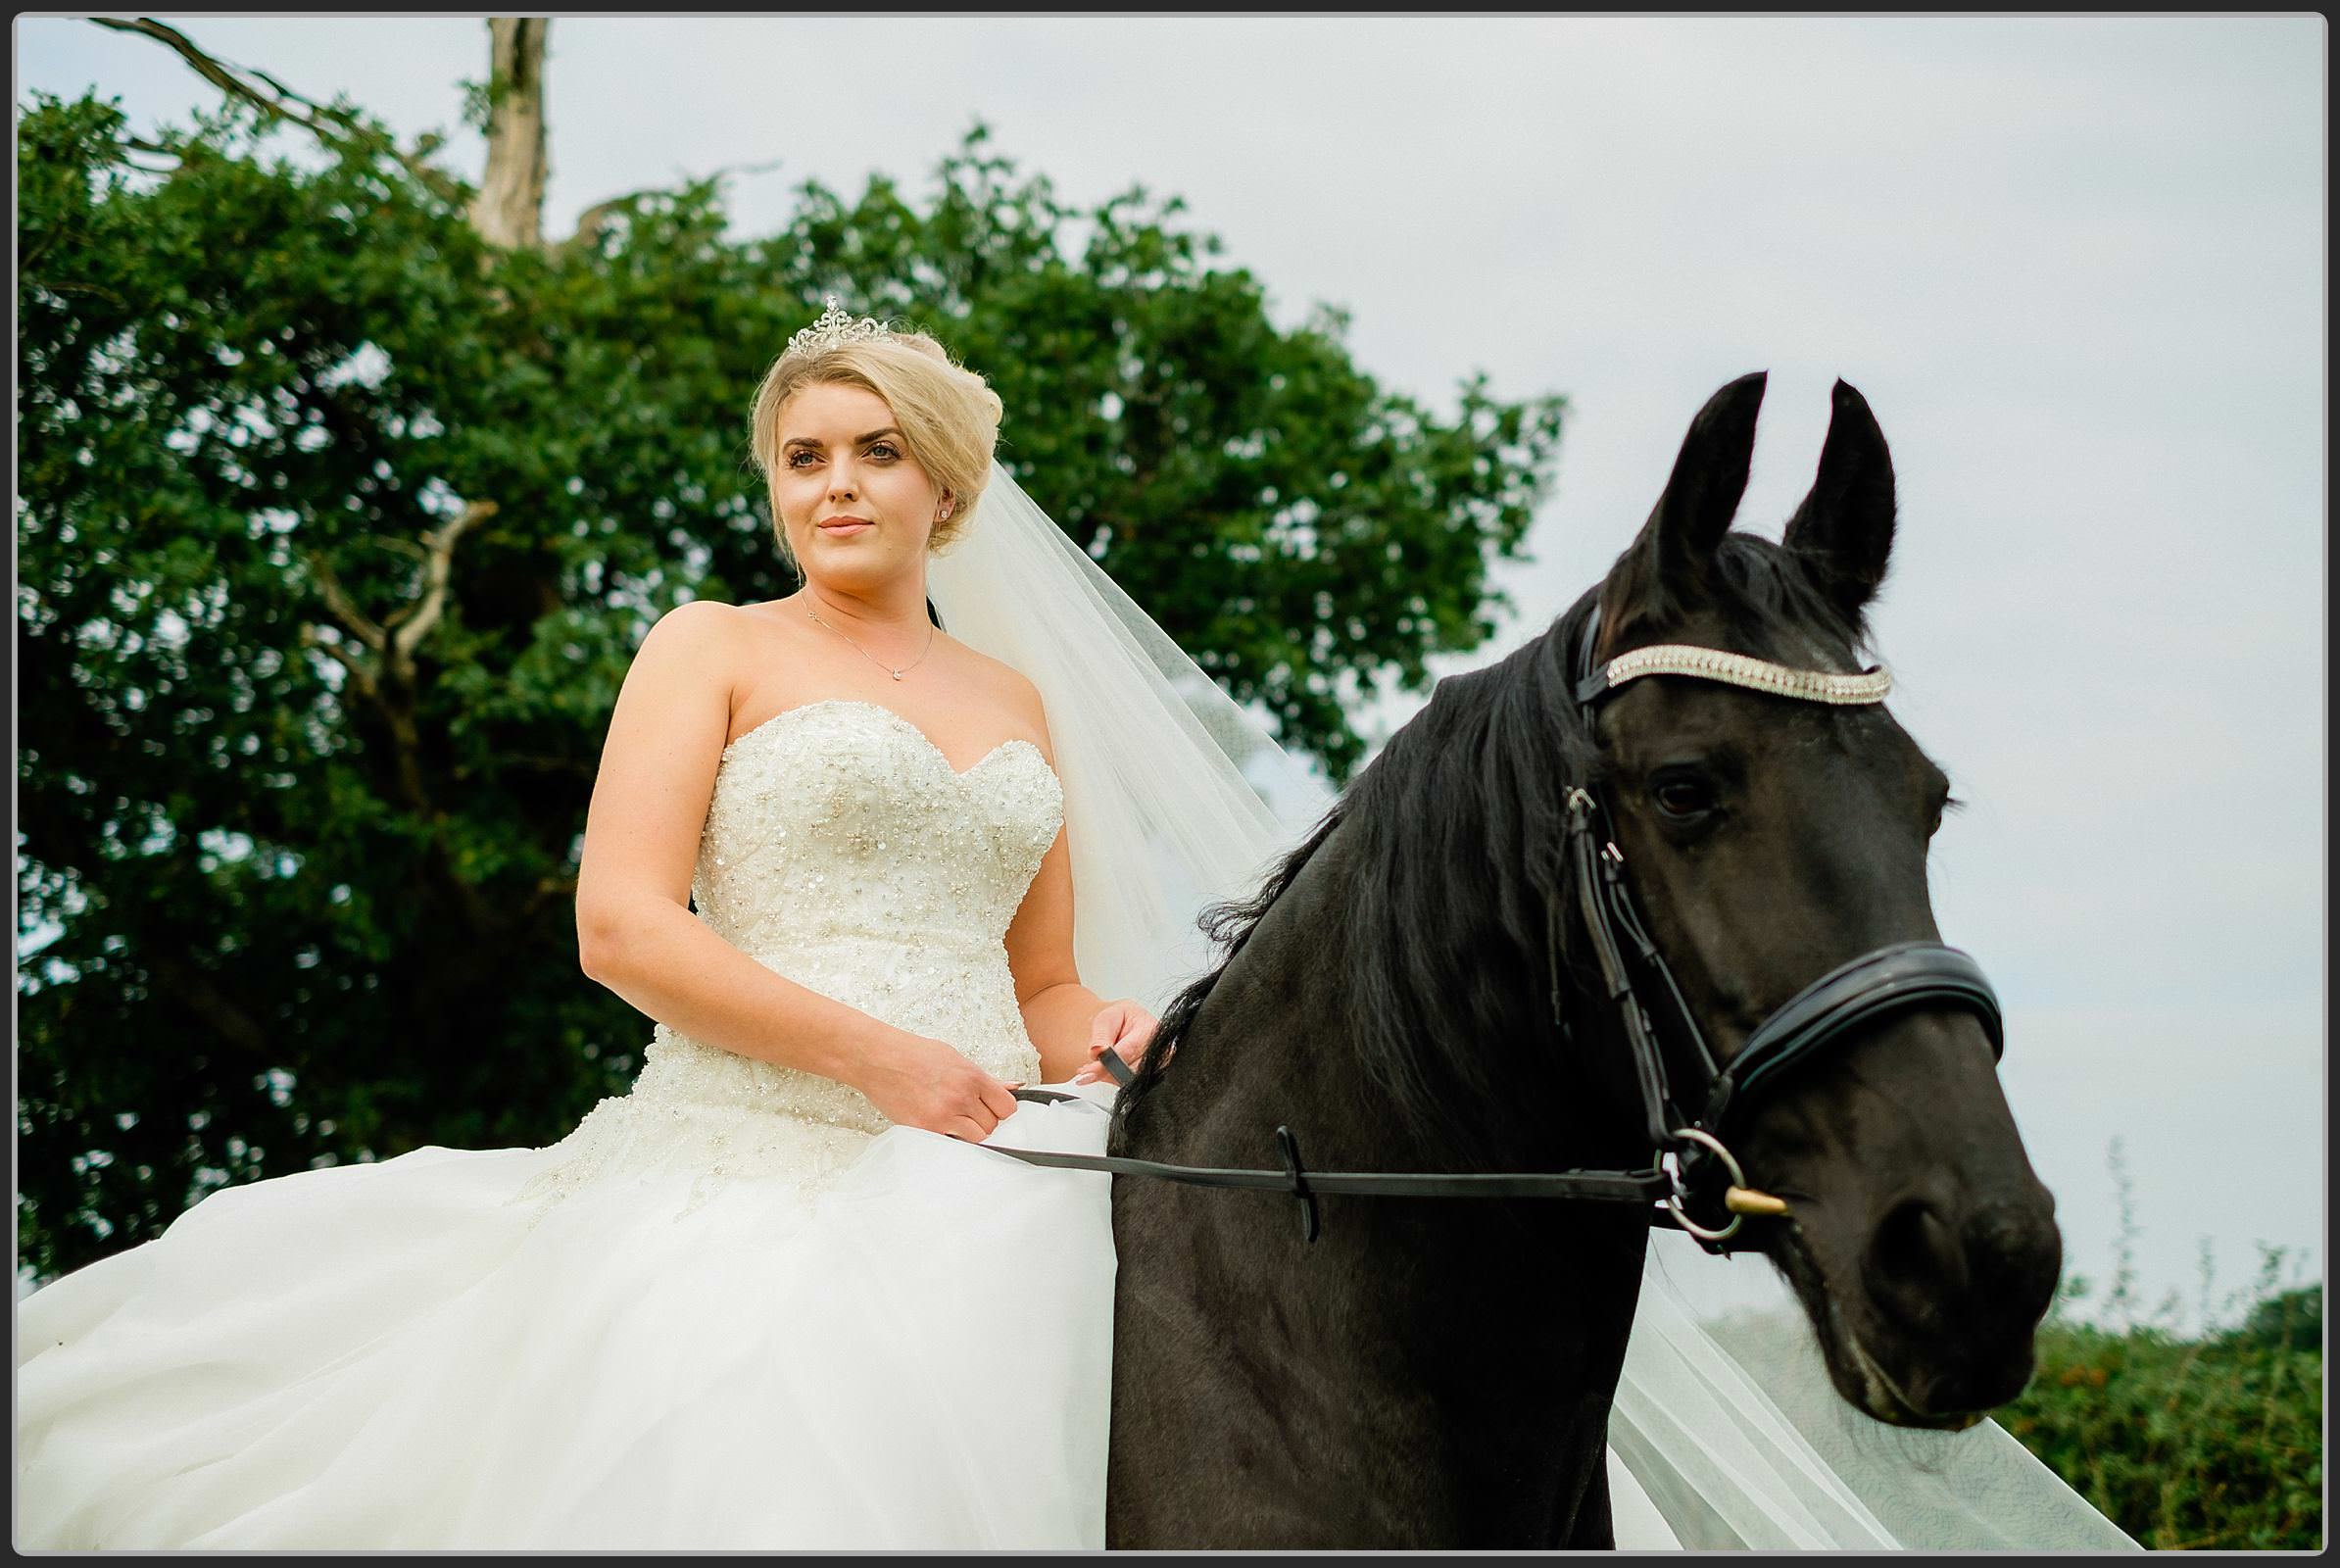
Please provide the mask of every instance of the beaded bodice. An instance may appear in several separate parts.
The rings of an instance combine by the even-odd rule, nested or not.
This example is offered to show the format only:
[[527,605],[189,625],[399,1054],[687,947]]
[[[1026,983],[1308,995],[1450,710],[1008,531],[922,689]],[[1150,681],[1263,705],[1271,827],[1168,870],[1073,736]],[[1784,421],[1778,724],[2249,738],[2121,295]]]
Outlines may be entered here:
[[1053,774],[1031,742],[1010,739],[960,774],[916,725],[881,705],[833,699],[786,710],[735,740],[722,755],[693,881],[693,901],[703,919],[724,940],[766,962],[865,953],[873,942],[895,955],[933,959],[947,950],[995,955],[1061,820],[1061,797]]
[[[882,705],[828,699],[788,710],[736,739],[721,755],[691,886],[697,916],[725,941],[780,974],[904,1029],[947,1042],[997,1078],[1036,1082],[1039,1056],[1022,1023],[1002,939],[1063,819],[1061,784],[1035,744],[1009,739],[960,773],[915,724]],[[622,1168],[647,1173],[693,1166],[708,1174],[818,1174],[889,1123],[864,1095],[845,1084],[693,1039],[658,1023],[629,1096],[604,1101],[561,1145],[558,1189]]]

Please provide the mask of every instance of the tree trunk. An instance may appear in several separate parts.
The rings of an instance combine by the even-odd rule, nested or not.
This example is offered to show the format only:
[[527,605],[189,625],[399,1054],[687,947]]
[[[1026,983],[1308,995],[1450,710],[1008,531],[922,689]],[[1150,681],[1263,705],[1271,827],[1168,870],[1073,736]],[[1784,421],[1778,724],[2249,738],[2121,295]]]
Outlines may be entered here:
[[490,243],[504,249],[537,248],[542,242],[542,210],[547,174],[543,63],[550,19],[496,17],[488,20],[491,36],[491,81],[487,162],[479,191],[469,211],[473,224]]

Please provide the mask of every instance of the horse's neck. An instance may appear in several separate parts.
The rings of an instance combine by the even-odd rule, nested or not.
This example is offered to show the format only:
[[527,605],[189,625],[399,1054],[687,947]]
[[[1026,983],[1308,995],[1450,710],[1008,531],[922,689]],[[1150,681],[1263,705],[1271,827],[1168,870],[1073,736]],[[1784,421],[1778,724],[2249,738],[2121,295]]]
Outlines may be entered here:
[[[1388,1523],[1393,1536],[1426,1520],[1429,1540],[1544,1541],[1602,1461],[1600,1438],[1637,1294],[1644,1232],[1636,1216],[1547,1200],[1355,1197],[1322,1199],[1320,1239],[1302,1244],[1297,1202],[1259,1194],[1116,1191],[1124,1291],[1146,1304],[1132,1328],[1224,1350],[1178,1365],[1188,1398],[1236,1430],[1277,1430],[1291,1449],[1315,1455],[1312,1485],[1333,1487],[1361,1519]],[[1337,833],[1272,906],[1220,976],[1174,1063],[1129,1117],[1123,1153],[1180,1163],[1273,1168],[1275,1128],[1289,1126],[1313,1169],[1402,1170],[1454,1169],[1451,1147],[1414,1130],[1365,1070],[1352,982],[1374,958],[1352,921],[1355,866]],[[1547,1102],[1552,1123],[1581,1121],[1585,1108],[1566,1093],[1540,969],[1514,981],[1516,1011],[1493,1026],[1484,1049],[1506,1054],[1505,1075]],[[1524,1149],[1479,1149],[1480,1168],[1566,1168],[1564,1134]]]
[[[1146,1093],[1149,1158],[1259,1157],[1263,1148],[1224,1148],[1225,1139],[1287,1124],[1300,1137],[1303,1160],[1321,1167],[1525,1169],[1551,1162],[1585,1166],[1633,1146],[1640,1121],[1614,1011],[1601,996],[1572,990],[1563,1005],[1572,1026],[1566,1041],[1550,1010],[1550,974],[1540,915],[1501,917],[1468,866],[1454,867],[1455,887],[1436,890],[1441,907],[1405,941],[1441,950],[1412,953],[1442,992],[1415,1005],[1419,1029],[1444,1037],[1405,1041],[1439,1118],[1397,1103],[1370,1060],[1368,1031],[1387,1024],[1370,985],[1407,985],[1412,977],[1395,973],[1387,937],[1359,923],[1361,882],[1381,874],[1356,853],[1353,822],[1336,831],[1251,929],[1243,949],[1224,967],[1188,1037],[1193,1049]],[[1524,925],[1537,934],[1532,948],[1517,934]]]
[[[1436,1125],[1404,1115],[1371,1075],[1359,1048],[1358,1003],[1345,983],[1376,956],[1350,918],[1356,862],[1338,833],[1269,910],[1222,976],[1199,1019],[1201,1049],[1170,1068],[1155,1091],[1165,1117],[1128,1153],[1184,1163],[1259,1166],[1277,1164],[1274,1129],[1290,1127],[1309,1168],[1353,1170],[1556,1170],[1600,1163],[1590,1145],[1619,1149],[1606,1100],[1560,1053],[1543,970],[1536,968],[1507,983],[1511,1010],[1479,1019],[1487,1052],[1506,1055],[1495,1076],[1529,1103],[1525,1117],[1480,1106],[1487,1135],[1458,1145]],[[1612,1214],[1554,1200],[1359,1198],[1324,1200],[1339,1211],[1309,1258],[1354,1250],[1356,1265],[1379,1275],[1374,1290],[1334,1305],[1341,1314],[1384,1314],[1392,1332],[1440,1334],[1459,1303],[1470,1303],[1451,1331],[1465,1335],[1474,1319],[1491,1333],[1526,1335],[1504,1353],[1533,1358],[1554,1312],[1568,1300],[1600,1298],[1595,1311],[1611,1312],[1637,1290],[1640,1234]],[[1608,1050],[1602,1019],[1583,998],[1579,1041]],[[1450,932],[1461,951],[1488,952],[1487,932]],[[1271,1223],[1297,1230],[1297,1202],[1278,1208]],[[1436,1064],[1441,1054],[1430,1050],[1433,1093],[1448,1092]],[[1614,1256],[1618,1283],[1604,1291],[1601,1269]],[[1457,973],[1486,973],[1458,960]]]

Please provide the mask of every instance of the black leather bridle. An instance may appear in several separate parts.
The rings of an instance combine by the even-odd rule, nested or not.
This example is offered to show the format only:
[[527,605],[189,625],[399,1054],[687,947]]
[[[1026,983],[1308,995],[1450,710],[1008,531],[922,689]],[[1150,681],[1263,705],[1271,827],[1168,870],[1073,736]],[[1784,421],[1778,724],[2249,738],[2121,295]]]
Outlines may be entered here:
[[[1567,802],[1567,852],[1574,861],[1578,910],[1627,1039],[1654,1157],[1650,1166],[1634,1170],[1515,1174],[1316,1172],[1302,1168],[1296,1138],[1287,1126],[1274,1132],[1282,1170],[1228,1169],[980,1146],[1030,1164],[1169,1180],[1191,1185],[1283,1191],[1300,1202],[1303,1240],[1318,1237],[1318,1195],[1539,1198],[1640,1203],[1653,1224],[1676,1223],[1713,1253],[1746,1250],[1742,1219],[1787,1215],[1784,1201],[1749,1187],[1726,1141],[1751,1104],[1798,1067],[1882,1016],[1914,1008],[1953,1006],[1978,1015],[1996,1057],[2003,1054],[2003,1024],[1995,993],[1972,956],[1936,942],[1904,942],[1875,950],[1822,974],[1772,1013],[1728,1063],[1718,1062],[1635,908],[1596,785],[1572,787]],[[1643,650],[1594,668],[1599,612],[1593,610],[1574,651],[1575,701],[1589,732],[1601,702],[1634,677],[1665,673],[1723,681],[1794,699],[1840,703],[1881,702],[1890,680],[1877,670],[1851,677],[1793,670],[1724,651],[1673,646]],[[1658,1000],[1678,1052],[1702,1080],[1692,1107],[1673,1091],[1659,1025],[1642,999]],[[1554,1023],[1565,1033],[1563,911],[1555,901],[1546,907]],[[1100,1059],[1123,1086],[1134,1075],[1109,1050]],[[1019,1089],[1018,1098],[1042,1102],[1081,1097]]]
[[[1917,1007],[1955,1005],[1978,1014],[1996,1058],[2003,1056],[2003,1021],[1994,990],[1970,955],[1938,943],[1913,940],[1874,950],[1820,975],[1769,1015],[1727,1063],[1718,1061],[1634,906],[1597,785],[1572,788],[1567,804],[1569,852],[1574,860],[1580,908],[1609,996],[1624,1025],[1649,1135],[1663,1167],[1672,1158],[1677,1189],[1667,1199],[1669,1216],[1713,1251],[1727,1251],[1742,1216],[1784,1216],[1783,1201],[1748,1189],[1728,1142],[1748,1105],[1796,1067],[1884,1015]],[[1775,690],[1789,699],[1854,703],[1880,701],[1890,682],[1877,669],[1850,678],[1788,670],[1741,656],[1686,648],[1637,651],[1651,670]],[[1594,667],[1600,617],[1597,606],[1587,617],[1574,655],[1575,698],[1589,733],[1601,703],[1633,677],[1625,660]],[[1660,1002],[1682,1052],[1703,1080],[1700,1104],[1689,1109],[1673,1094],[1657,1025],[1641,1000],[1641,989]],[[1691,1200],[1710,1205],[1719,1197],[1729,1222],[1711,1227],[1686,1212]],[[1551,937],[1556,1017],[1561,957],[1555,912]]]

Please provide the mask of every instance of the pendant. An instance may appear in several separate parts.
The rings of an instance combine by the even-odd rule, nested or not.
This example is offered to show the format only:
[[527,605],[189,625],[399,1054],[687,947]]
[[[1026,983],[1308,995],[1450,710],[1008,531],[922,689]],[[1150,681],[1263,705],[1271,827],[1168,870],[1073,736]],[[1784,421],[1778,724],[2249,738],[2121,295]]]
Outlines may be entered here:
[[894,679],[899,682],[903,678],[903,671],[890,671]]

